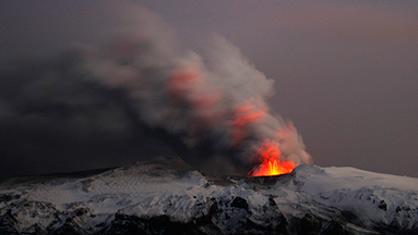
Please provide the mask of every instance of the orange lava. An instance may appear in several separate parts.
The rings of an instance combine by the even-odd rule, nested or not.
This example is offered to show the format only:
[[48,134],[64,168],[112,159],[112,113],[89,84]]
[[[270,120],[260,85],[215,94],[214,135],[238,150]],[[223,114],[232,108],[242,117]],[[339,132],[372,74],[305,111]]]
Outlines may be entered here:
[[287,160],[281,160],[281,151],[278,144],[272,141],[265,141],[259,148],[257,151],[257,154],[261,161],[260,165],[249,173],[250,176],[273,176],[277,175],[286,174],[292,172],[296,165],[293,161]]

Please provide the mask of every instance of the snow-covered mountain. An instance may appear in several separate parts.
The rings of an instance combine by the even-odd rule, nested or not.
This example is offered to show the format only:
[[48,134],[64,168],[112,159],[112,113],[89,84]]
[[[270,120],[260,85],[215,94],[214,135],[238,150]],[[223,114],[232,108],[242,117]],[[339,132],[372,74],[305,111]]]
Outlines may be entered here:
[[140,162],[128,167],[117,168],[87,175],[79,174],[7,179],[0,182],[0,234],[252,234],[418,234],[418,179],[414,178],[374,173],[346,167],[336,167],[300,166],[293,173],[276,177],[209,177],[191,169],[179,160],[170,158],[156,161]]

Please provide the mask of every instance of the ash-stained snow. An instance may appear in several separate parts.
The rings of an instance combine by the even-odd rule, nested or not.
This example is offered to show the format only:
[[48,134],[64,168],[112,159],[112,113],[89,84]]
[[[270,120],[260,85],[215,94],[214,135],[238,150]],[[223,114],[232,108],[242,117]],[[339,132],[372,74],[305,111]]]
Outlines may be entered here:
[[352,168],[338,167],[321,168],[316,166],[301,166],[291,174],[277,177],[253,178],[226,177],[222,179],[204,176],[199,172],[177,165],[171,159],[167,162],[140,162],[129,167],[118,168],[94,175],[85,177],[52,178],[28,181],[4,181],[0,186],[0,232],[12,234],[52,234],[65,231],[75,234],[113,234],[117,230],[129,232],[133,231],[152,234],[168,234],[180,230],[196,234],[274,234],[331,234],[335,233],[364,234],[384,233],[389,234],[408,233],[412,234],[418,232],[418,179],[406,177],[373,173]]

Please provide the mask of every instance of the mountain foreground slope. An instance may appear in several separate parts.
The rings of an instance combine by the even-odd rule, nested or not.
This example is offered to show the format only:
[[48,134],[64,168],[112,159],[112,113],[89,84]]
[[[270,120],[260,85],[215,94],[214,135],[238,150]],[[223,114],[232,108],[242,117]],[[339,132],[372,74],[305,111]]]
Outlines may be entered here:
[[418,234],[418,179],[414,178],[375,173],[347,167],[323,167],[302,165],[290,174],[273,177],[206,176],[176,158],[164,158],[158,160],[136,163],[131,166],[84,173],[7,179],[0,182],[0,234],[195,234]]

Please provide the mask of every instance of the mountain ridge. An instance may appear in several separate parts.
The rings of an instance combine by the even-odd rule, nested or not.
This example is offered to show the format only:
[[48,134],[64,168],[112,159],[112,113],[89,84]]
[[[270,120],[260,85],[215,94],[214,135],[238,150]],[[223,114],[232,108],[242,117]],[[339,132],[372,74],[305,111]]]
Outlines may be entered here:
[[129,166],[111,169],[91,175],[81,175],[70,177],[52,177],[39,181],[11,181],[0,183],[0,234],[190,234],[418,234],[418,179],[370,172],[348,167],[324,167],[304,165],[298,167],[290,174],[272,177],[206,176],[176,158],[163,158],[153,161],[138,162]]

